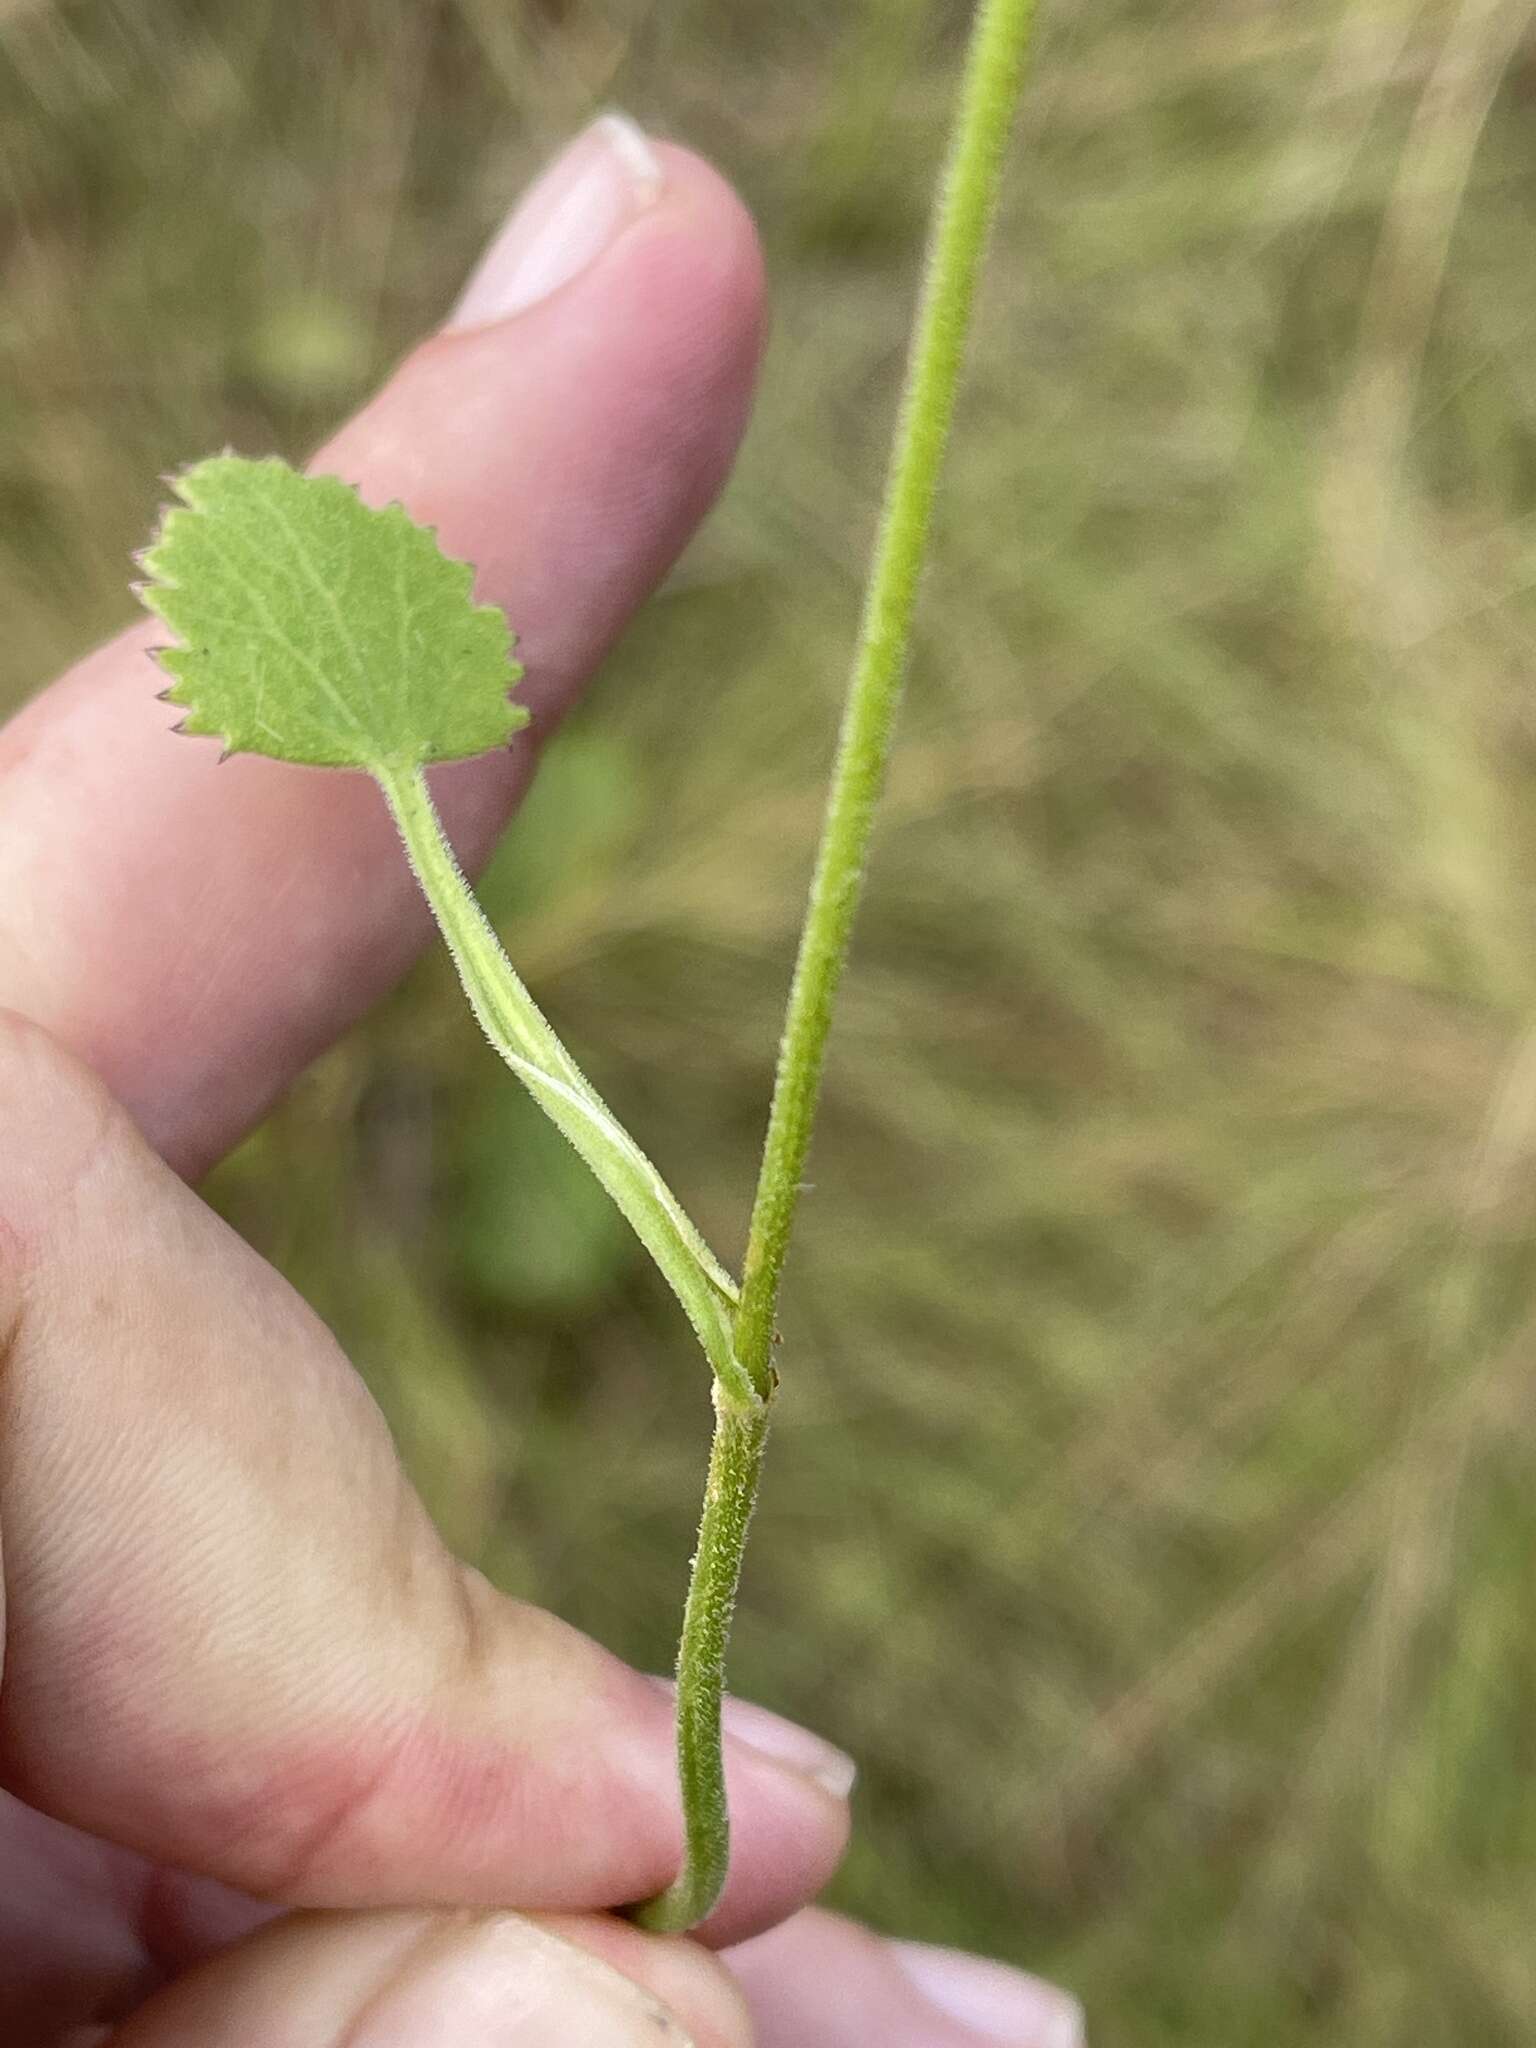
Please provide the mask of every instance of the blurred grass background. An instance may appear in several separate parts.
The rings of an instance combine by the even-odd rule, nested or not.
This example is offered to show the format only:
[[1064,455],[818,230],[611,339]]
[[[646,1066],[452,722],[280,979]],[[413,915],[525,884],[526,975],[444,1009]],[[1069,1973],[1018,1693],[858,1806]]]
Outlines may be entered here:
[[[738,1633],[737,1686],[840,1739],[863,1763],[858,1840],[837,1896],[885,1927],[986,1948],[1065,1979],[1086,1998],[1096,2044],[1523,2044],[1536,2015],[1536,1667],[1530,1644],[1536,1168],[1536,553],[1536,160],[1531,0],[1054,0],[1009,186],[872,893],[842,1019],[786,1321],[786,1395]],[[300,453],[441,313],[484,235],[540,157],[604,102],[704,147],[742,183],[770,247],[778,323],[759,420],[729,500],[570,727],[486,888],[515,960],[723,1250],[737,1249],[963,9],[953,0],[735,7],[722,0],[0,1],[0,697],[11,702],[131,611],[124,583],[168,466],[223,443]],[[709,1420],[699,1368],[674,1311],[570,1160],[487,1056],[435,960],[221,1172],[216,1198],[328,1315],[369,1375],[448,1534],[491,1572],[652,1667],[669,1660]]]

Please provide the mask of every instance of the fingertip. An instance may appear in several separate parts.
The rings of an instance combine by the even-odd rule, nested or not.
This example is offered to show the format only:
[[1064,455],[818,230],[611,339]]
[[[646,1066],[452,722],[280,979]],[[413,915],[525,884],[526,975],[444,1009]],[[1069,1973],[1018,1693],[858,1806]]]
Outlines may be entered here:
[[[658,197],[631,218],[601,258],[548,294],[503,318],[442,327],[408,355],[383,390],[315,457],[315,466],[355,481],[365,496],[399,495],[414,518],[436,528],[445,550],[475,563],[478,595],[507,607],[526,674],[518,695],[533,711],[539,738],[644,595],[665,573],[722,488],[745,428],[765,338],[766,273],[755,224],[729,182],[701,157],[675,144],[657,144],[664,181]],[[496,764],[473,763],[451,779],[460,793],[499,774]],[[509,491],[516,493],[519,517],[506,518]]]
[[631,260],[637,282],[674,323],[679,386],[690,394],[689,409],[700,435],[698,475],[708,494],[696,506],[701,517],[728,472],[747,421],[768,330],[768,285],[764,254],[755,221],[733,184],[707,160],[679,144],[655,145],[667,178],[662,202],[633,230]]
[[1078,2001],[1057,1986],[1001,1963],[951,1949],[891,1941],[840,1915],[812,1909],[733,1950],[727,1960],[744,1989],[753,2017],[757,2048],[801,2048],[812,2038],[820,2048],[864,2048],[871,2040],[895,2048],[1084,2048],[1084,2017]]
[[668,202],[693,231],[692,255],[712,295],[712,309],[729,339],[749,349],[749,367],[755,369],[767,323],[768,283],[764,253],[755,220],[737,189],[715,165],[695,151],[674,142],[658,141],[652,144],[665,170]]

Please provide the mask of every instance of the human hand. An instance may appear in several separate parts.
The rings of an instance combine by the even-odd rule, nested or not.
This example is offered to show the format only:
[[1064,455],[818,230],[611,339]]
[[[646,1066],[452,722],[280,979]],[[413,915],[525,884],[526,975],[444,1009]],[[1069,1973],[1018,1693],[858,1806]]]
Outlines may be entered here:
[[[186,1188],[404,967],[429,930],[382,808],[368,785],[168,743],[140,628],[86,660],[0,733],[0,1003],[25,1016],[0,1024],[0,1502],[5,1622],[0,1754],[0,2038],[21,2048],[111,2039],[115,2048],[378,2048],[695,2041],[702,2048],[905,2048],[1073,2042],[1074,2010],[1056,1994],[1000,1967],[889,1944],[803,1904],[831,1874],[845,1837],[850,1766],[817,1738],[738,1706],[728,1748],[737,1848],[727,1894],[700,1943],[649,1938],[604,1910],[660,1889],[679,1853],[666,1692],[554,1619],[501,1596],[445,1553],[399,1470],[382,1421],[322,1326]],[[712,501],[745,420],[760,345],[762,284],[755,239],[740,206],[701,162],[606,122],[563,158],[485,261],[448,330],[423,346],[318,460],[438,527],[518,624],[538,728],[545,731]],[[465,860],[483,859],[532,768],[523,750],[444,771],[438,793]]]

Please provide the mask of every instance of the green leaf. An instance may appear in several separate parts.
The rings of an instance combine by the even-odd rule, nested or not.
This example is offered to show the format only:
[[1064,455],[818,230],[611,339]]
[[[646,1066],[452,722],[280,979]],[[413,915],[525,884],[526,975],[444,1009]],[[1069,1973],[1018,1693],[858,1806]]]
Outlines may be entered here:
[[181,731],[222,736],[227,750],[370,772],[385,796],[476,1015],[497,1050],[603,1185],[675,1290],[721,1383],[738,1403],[757,1399],[733,1355],[730,1321],[739,1291],[650,1162],[592,1089],[520,981],[461,872],[422,772],[428,763],[476,755],[503,744],[528,715],[506,697],[516,675],[507,623],[498,610],[473,603],[471,569],[442,555],[433,537],[396,506],[375,512],[336,479],[303,477],[281,462],[225,456],[204,460],[175,481],[179,498],[143,560],[151,580],[140,594],[184,643],[160,654],[175,683],[164,695],[188,710]]
[[376,511],[337,478],[303,476],[280,460],[223,455],[200,462],[173,480],[181,505],[167,509],[159,534],[141,560],[150,580],[141,590],[142,601],[171,627],[182,644],[158,655],[174,681],[166,699],[187,709],[181,732],[219,736],[228,752],[250,752],[292,762],[378,771],[464,758],[503,746],[529,717],[507,694],[522,672],[511,658],[512,636],[501,610],[473,602],[471,567],[443,555],[432,532],[415,524],[398,504]]

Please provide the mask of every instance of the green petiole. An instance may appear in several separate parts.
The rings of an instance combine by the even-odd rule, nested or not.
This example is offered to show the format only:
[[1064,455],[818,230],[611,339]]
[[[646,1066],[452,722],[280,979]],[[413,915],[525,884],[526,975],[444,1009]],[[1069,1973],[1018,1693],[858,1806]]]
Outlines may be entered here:
[[721,1388],[738,1405],[761,1406],[733,1350],[732,1313],[739,1291],[652,1164],[591,1087],[517,975],[456,862],[420,769],[377,766],[372,770],[390,806],[411,865],[450,952],[470,1006],[493,1047],[534,1096],[610,1194],[672,1288],[694,1328]]

